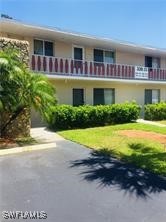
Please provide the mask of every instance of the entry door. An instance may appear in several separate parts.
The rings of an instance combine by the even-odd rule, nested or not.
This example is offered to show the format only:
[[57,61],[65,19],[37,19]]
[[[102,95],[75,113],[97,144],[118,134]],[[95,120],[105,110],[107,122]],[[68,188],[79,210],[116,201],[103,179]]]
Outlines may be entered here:
[[84,89],[73,89],[73,106],[77,106],[84,105]]

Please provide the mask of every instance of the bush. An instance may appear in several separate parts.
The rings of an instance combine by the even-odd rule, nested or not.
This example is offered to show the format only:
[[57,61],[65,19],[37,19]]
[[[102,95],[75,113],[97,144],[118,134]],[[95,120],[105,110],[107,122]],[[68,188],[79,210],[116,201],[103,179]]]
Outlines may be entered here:
[[135,103],[125,103],[123,104],[104,105],[92,106],[88,105],[76,107],[74,107],[70,105],[61,105],[55,106],[53,107],[51,116],[48,124],[49,124],[50,128],[55,129],[63,129],[84,128],[99,126],[102,126],[110,124],[122,123],[126,123],[134,121],[139,117],[140,110],[140,106]]
[[155,104],[151,104],[145,105],[145,119],[148,120],[166,120],[166,102],[160,102],[162,103]]

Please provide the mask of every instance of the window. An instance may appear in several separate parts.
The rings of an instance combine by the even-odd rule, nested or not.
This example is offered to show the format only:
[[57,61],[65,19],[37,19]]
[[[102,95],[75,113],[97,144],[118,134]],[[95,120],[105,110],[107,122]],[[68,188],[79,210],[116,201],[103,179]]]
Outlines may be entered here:
[[73,90],[73,106],[77,106],[84,105],[84,89],[80,88],[81,89],[75,88]]
[[53,56],[53,42],[41,40],[36,40],[35,38],[34,43],[34,54],[41,55],[49,56]]
[[160,58],[152,57],[148,56],[145,56],[145,67],[154,68],[160,68]]
[[145,89],[145,104],[151,104],[160,102],[160,90],[158,89]]
[[94,61],[97,62],[113,63],[115,62],[115,53],[112,51],[106,51],[98,49],[94,49]]
[[82,68],[82,63],[83,65],[82,61],[84,57],[83,52],[83,48],[81,47],[73,47],[73,54],[74,62],[74,66],[77,70]]
[[43,41],[39,40],[34,40],[34,54],[43,55]]
[[97,62],[104,62],[104,57],[103,50],[94,49],[94,61]]
[[83,60],[83,48],[74,47],[74,60]]
[[111,104],[115,103],[115,89],[111,89],[109,88],[105,89],[101,88],[94,88],[93,91],[93,95],[94,105],[104,105]]

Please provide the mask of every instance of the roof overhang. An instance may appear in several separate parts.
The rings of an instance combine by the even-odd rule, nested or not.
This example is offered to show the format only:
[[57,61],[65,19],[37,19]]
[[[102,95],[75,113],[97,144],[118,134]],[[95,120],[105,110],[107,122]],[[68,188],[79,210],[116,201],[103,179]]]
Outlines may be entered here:
[[11,33],[24,36],[38,38],[53,40],[57,40],[65,42],[69,42],[75,44],[108,49],[116,50],[135,53],[140,54],[157,56],[164,57],[166,58],[166,49],[163,49],[147,46],[138,45],[133,43],[119,41],[107,38],[101,38],[94,36],[63,30],[58,28],[48,27],[41,26],[23,23],[12,19],[0,19],[0,30],[3,32]]

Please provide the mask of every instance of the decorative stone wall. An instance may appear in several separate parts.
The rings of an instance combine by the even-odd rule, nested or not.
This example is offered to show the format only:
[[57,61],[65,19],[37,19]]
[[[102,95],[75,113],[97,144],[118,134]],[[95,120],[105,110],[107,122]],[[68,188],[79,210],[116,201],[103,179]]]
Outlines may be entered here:
[[9,48],[16,49],[20,51],[20,59],[25,63],[28,65],[29,65],[29,42],[27,41],[20,40],[3,37],[0,37],[0,50],[5,50],[3,49]]
[[[3,136],[6,137],[15,138],[22,137],[26,137],[30,136],[30,110],[28,109],[24,109],[20,115],[14,120],[12,121],[10,125],[8,125],[5,131]],[[5,37],[0,37],[0,50],[3,50],[7,48],[11,48],[19,50],[20,54],[20,60],[24,62],[28,67],[29,63],[29,43],[26,41],[19,40],[7,38]],[[0,113],[0,137],[2,136],[1,131],[1,130],[8,121],[11,116],[11,114],[9,113],[4,113],[3,111],[1,112]]]

